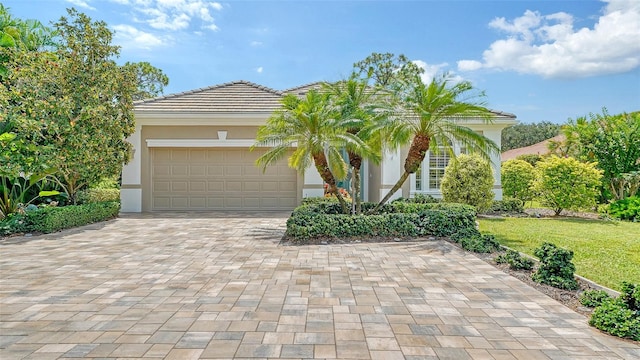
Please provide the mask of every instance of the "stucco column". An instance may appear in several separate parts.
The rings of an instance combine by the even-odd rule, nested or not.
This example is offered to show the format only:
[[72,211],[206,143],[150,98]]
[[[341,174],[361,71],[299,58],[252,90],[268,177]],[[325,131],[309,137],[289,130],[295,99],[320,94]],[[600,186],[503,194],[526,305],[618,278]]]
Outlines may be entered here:
[[[491,154],[490,160],[493,171],[494,181],[494,186],[493,190],[495,195],[495,200],[502,200],[502,196],[501,175],[500,169],[501,165],[501,155],[500,150],[496,152]],[[484,130],[483,133],[484,136],[493,141],[500,147],[501,145],[501,129],[495,130]]]
[[323,181],[320,175],[315,167],[311,166],[305,170],[304,175],[304,181],[302,193],[302,198],[311,197],[323,197],[324,195]]
[[127,140],[133,147],[132,157],[129,163],[123,166],[122,173],[122,181],[120,193],[121,203],[121,212],[142,212],[142,197],[141,174],[141,126],[137,125],[135,131]]
[[[397,150],[386,150],[383,154],[383,158],[380,166],[381,172],[381,178],[380,199],[387,195],[387,194],[399,179],[401,174],[402,164],[401,152],[398,148]],[[402,197],[402,193],[403,189],[401,188],[389,199],[391,200]]]

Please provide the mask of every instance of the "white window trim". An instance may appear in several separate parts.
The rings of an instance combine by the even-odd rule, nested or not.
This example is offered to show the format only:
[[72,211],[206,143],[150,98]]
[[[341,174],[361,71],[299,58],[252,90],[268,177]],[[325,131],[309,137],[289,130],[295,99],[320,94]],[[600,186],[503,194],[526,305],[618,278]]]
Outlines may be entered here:
[[[437,197],[441,196],[440,189],[432,189],[428,188],[429,182],[428,178],[428,174],[430,159],[432,153],[430,149],[426,155],[420,167],[422,188],[421,190],[417,190],[416,185],[416,174],[411,174],[409,179],[410,181],[410,196],[417,194],[425,194],[434,195]],[[453,143],[453,149],[456,156],[460,155],[461,149],[462,147],[457,143]]]

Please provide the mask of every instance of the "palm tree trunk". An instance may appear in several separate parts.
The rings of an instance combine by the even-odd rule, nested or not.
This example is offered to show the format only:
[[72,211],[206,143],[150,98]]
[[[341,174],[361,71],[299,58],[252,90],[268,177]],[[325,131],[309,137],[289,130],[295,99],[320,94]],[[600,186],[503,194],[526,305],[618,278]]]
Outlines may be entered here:
[[338,190],[337,184],[335,178],[329,168],[328,163],[326,157],[323,153],[313,154],[314,163],[318,172],[325,183],[328,184],[328,191],[334,194],[338,200],[341,206],[343,213],[348,214],[349,210],[346,201],[342,196]]
[[385,204],[391,197],[396,192],[400,189],[406,180],[410,175],[411,173],[405,171],[396,183],[380,202],[371,210],[367,213],[370,214],[375,214],[383,204]]
[[348,153],[350,165],[353,167],[353,180],[352,189],[353,187],[352,212],[355,214],[361,214],[361,207],[360,184],[360,171],[362,163],[362,157],[350,151]]
[[404,166],[405,171],[391,189],[385,196],[373,209],[368,212],[368,214],[372,214],[378,211],[380,207],[388,201],[402,186],[409,177],[409,175],[416,172],[419,168],[426,155],[426,153],[429,149],[430,143],[430,136],[423,134],[416,134],[411,144]]

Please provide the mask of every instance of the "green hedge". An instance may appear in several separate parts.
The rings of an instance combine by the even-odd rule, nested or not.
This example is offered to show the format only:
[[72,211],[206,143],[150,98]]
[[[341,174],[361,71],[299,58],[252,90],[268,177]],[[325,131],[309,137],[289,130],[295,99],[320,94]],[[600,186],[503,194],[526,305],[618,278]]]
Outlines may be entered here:
[[77,199],[78,204],[85,204],[90,203],[103,202],[120,201],[120,190],[115,188],[90,188],[92,189],[81,190],[77,195]]
[[120,202],[99,202],[81,205],[58,207],[48,207],[26,212],[25,214],[16,214],[9,218],[3,219],[0,223],[0,235],[8,235],[14,233],[33,232],[50,233],[65,229],[102,221],[116,217],[120,209]]
[[[295,241],[307,241],[312,238],[339,238],[363,236],[400,237],[409,237],[430,235],[437,236],[448,236],[466,228],[475,227],[475,221],[476,213],[473,207],[461,204],[433,203],[419,204],[421,203],[396,202],[382,206],[379,212],[373,215],[352,215],[342,214],[339,204],[332,202],[312,202],[300,206],[293,211],[292,216],[288,219],[286,235]],[[374,203],[363,203],[363,209],[364,213],[374,207]]]

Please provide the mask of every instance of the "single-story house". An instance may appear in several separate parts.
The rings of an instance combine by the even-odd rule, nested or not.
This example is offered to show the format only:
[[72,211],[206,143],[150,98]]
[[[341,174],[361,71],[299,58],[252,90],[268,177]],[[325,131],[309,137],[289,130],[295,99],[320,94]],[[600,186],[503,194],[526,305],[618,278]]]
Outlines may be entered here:
[[505,161],[515,159],[521,155],[538,155],[542,156],[550,154],[549,146],[551,142],[556,142],[563,143],[565,140],[565,136],[561,134],[546,140],[544,140],[535,144],[524,147],[509,150],[502,153],[501,157],[501,161]]
[[[287,93],[302,95],[318,84],[310,84],[283,91],[279,91],[245,81],[238,81],[136,102],[135,107],[136,130],[129,139],[134,149],[132,160],[122,169],[121,208],[123,212],[222,210],[292,210],[304,197],[323,196],[323,183],[315,168],[311,167],[301,174],[288,167],[286,159],[262,171],[254,162],[264,151],[248,149],[254,143],[257,130],[280,105],[279,100]],[[386,153],[379,165],[365,164],[363,168],[363,199],[376,202],[385,195],[400,176],[406,149]],[[448,161],[448,156],[428,154],[419,172],[415,174],[394,197],[409,197],[418,192],[439,196],[439,185]],[[515,115],[496,111],[493,124],[486,124],[479,119],[465,119],[463,124],[479,132],[500,145],[502,129],[515,123]],[[501,198],[500,165],[500,153],[491,158],[494,170],[496,198]],[[457,152],[464,151],[459,146],[453,145]]]

